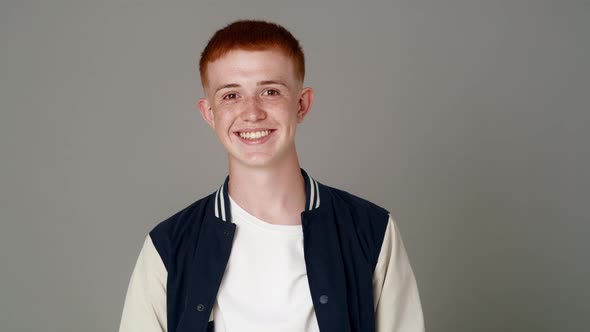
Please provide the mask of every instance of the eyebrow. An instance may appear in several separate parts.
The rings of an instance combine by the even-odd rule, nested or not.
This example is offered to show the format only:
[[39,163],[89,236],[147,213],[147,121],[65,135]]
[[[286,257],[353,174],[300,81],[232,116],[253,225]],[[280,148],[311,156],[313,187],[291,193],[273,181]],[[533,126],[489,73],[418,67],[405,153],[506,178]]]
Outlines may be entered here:
[[[279,85],[283,86],[287,88],[289,87],[284,83],[284,82],[276,80],[268,80],[264,81],[261,81],[257,82],[257,86],[270,85],[274,85],[272,84]],[[222,86],[216,89],[214,93],[215,94],[221,90],[224,89],[233,88],[237,88],[241,87],[241,85],[236,83],[230,83]]]
[[284,82],[280,81],[270,80],[266,80],[268,81],[262,81],[257,83],[257,86],[268,85],[273,85],[273,84],[277,85],[281,85],[285,87],[287,87],[287,86]]
[[216,93],[220,91],[220,90],[230,88],[236,88],[241,86],[239,84],[231,83],[230,84],[226,84],[220,87],[215,90],[214,94],[218,94]]

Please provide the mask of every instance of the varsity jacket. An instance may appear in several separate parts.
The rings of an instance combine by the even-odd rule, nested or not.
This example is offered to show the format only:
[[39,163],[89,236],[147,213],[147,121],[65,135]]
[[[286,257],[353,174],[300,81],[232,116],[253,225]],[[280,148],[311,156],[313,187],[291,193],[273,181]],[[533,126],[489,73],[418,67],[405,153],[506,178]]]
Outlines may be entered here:
[[[396,224],[388,211],[368,201],[341,190],[324,185],[316,181],[301,169],[305,182],[306,196],[305,211],[301,212],[305,266],[314,309],[320,332],[424,332],[423,315],[416,281]],[[215,330],[212,311],[230,254],[236,225],[232,223],[228,191],[229,175],[218,190],[186,207],[160,223],[149,232],[131,277],[126,296],[119,332],[209,332]]]

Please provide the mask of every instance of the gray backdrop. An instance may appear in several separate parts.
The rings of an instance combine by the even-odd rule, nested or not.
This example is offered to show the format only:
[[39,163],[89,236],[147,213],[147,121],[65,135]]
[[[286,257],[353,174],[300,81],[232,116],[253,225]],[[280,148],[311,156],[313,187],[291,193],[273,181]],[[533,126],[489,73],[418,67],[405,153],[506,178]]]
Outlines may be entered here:
[[223,149],[199,115],[194,103],[202,96],[197,67],[199,53],[213,32],[236,18],[272,19],[286,26],[301,40],[307,57],[307,84],[316,88],[316,101],[306,122],[300,127],[298,144],[302,165],[323,183],[351,191],[391,210],[400,227],[419,285],[428,331],[580,331],[589,329],[590,270],[588,262],[590,164],[589,149],[590,7],[588,1],[536,1],[410,0],[376,3],[345,1],[73,1],[2,1],[0,8],[0,99],[1,217],[0,331],[115,331],[118,327],[127,283],[144,238],[154,225],[215,189],[225,177],[227,165]]

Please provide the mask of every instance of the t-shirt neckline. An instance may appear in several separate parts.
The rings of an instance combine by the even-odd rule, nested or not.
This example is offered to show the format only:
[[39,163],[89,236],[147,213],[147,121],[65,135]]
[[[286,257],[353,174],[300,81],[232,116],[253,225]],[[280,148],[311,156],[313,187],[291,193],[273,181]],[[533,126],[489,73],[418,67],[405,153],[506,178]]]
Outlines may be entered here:
[[232,218],[240,218],[253,225],[263,229],[267,231],[271,231],[285,233],[295,235],[302,235],[302,225],[282,225],[272,224],[264,221],[254,216],[248,212],[235,202],[232,197],[228,194],[229,199],[231,208]]

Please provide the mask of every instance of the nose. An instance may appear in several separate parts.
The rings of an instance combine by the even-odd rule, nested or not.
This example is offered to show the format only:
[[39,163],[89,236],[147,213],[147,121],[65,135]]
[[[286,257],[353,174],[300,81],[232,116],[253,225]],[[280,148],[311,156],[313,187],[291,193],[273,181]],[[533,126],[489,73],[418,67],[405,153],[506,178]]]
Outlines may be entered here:
[[262,103],[257,96],[250,96],[252,97],[247,97],[243,104],[243,109],[241,115],[242,120],[247,121],[255,121],[262,120],[266,118],[266,112],[263,107]]

